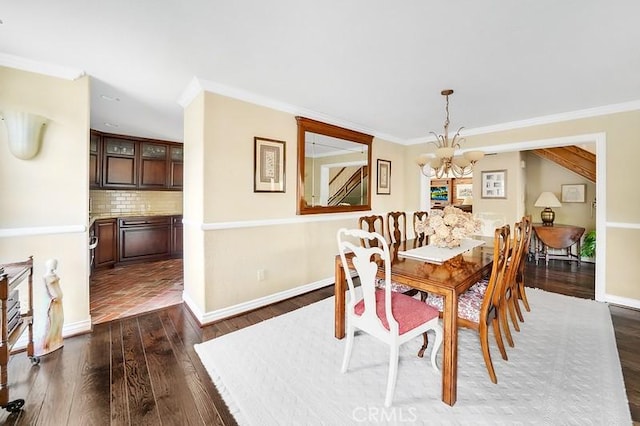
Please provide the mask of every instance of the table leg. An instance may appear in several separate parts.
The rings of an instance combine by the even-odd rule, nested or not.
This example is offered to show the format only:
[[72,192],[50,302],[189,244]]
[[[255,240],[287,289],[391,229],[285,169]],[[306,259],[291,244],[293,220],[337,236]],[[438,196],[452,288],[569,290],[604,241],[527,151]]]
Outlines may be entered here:
[[345,337],[345,301],[346,279],[340,258],[336,258],[335,263],[335,283],[334,287],[335,313],[334,312],[335,320],[335,336],[337,339],[341,339]]
[[456,292],[451,292],[444,297],[443,323],[444,333],[444,346],[442,372],[442,401],[451,406],[456,403],[457,397],[457,353],[458,331],[457,324],[458,298]]

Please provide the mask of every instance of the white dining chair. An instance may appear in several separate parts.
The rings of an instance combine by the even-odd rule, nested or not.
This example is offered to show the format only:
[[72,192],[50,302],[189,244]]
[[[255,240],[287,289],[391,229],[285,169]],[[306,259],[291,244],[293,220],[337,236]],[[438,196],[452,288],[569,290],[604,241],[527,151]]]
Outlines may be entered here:
[[[431,355],[431,362],[434,369],[439,372],[436,357],[443,339],[443,332],[439,320],[438,310],[414,298],[391,290],[391,264],[388,244],[380,234],[356,229],[341,228],[337,233],[339,252],[349,288],[349,296],[346,309],[347,337],[343,361],[341,369],[343,373],[347,371],[355,338],[355,330],[359,329],[389,345],[390,349],[389,366],[386,394],[384,403],[387,408],[391,405],[396,384],[399,353],[399,346],[430,330],[436,332]],[[362,296],[358,297],[349,268],[348,256],[360,279]],[[386,284],[384,288],[376,288],[376,277],[380,261],[384,263],[384,277]],[[377,247],[364,247],[350,241],[356,241],[360,239],[377,240]]]

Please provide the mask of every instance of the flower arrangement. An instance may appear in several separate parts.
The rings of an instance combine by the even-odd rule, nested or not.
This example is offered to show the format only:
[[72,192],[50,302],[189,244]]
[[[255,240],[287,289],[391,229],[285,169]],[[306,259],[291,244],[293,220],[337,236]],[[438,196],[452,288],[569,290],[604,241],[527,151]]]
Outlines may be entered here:
[[458,208],[452,206],[448,206],[441,210],[432,210],[430,216],[424,220],[416,223],[416,231],[425,235],[430,236],[430,243],[440,247],[446,247],[450,248],[459,246],[462,239],[468,238],[481,229],[481,224],[480,220],[473,217],[471,213],[467,213]]

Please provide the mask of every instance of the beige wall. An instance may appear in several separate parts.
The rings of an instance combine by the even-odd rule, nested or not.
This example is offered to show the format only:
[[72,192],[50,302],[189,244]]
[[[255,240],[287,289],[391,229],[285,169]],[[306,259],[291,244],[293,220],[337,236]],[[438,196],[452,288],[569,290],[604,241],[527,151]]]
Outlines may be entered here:
[[[197,293],[204,293],[203,312],[222,310],[310,284],[331,280],[333,273],[333,258],[336,252],[334,238],[336,229],[341,226],[355,226],[357,214],[328,215],[319,217],[295,216],[296,197],[296,123],[291,114],[210,93],[203,93],[204,101],[197,100],[187,109],[189,115],[203,115],[203,132],[185,128],[186,133],[202,139],[191,146],[201,147],[205,165],[202,179],[193,186],[203,195],[202,222],[193,224],[194,233],[201,233],[204,244],[204,278]],[[611,195],[607,201],[607,220],[640,224],[640,206],[627,207],[622,195],[631,192],[631,184],[621,183],[620,164],[638,155],[638,144],[628,143],[640,136],[639,113],[635,112],[468,137],[466,148],[503,145],[590,133],[607,132],[607,190]],[[394,210],[414,211],[420,208],[420,174],[414,160],[425,146],[403,146],[374,138],[372,157],[374,168],[378,158],[392,161],[391,195],[375,194],[376,171],[372,176],[372,211],[381,214]],[[520,167],[526,155],[517,151],[488,156],[479,164],[473,182],[478,189],[481,170],[508,170],[507,200],[482,200],[478,191],[474,195],[474,211],[495,211],[504,215],[508,223],[514,222],[525,213],[540,214],[528,206],[531,191],[537,192],[545,183],[526,183],[536,172],[547,173],[543,166],[531,164],[531,170]],[[286,192],[273,194],[253,193],[253,136],[258,136],[287,141]],[[619,298],[636,298],[632,275],[619,274],[607,267],[607,281],[616,280],[615,284],[608,285],[606,291]],[[628,258],[620,248],[607,246],[607,259]],[[265,280],[257,281],[257,270],[265,270]],[[192,196],[185,193],[185,218],[187,214],[187,200]],[[558,220],[569,221],[558,210]],[[189,150],[190,140],[185,136],[185,149]],[[564,180],[579,181],[560,176],[552,179]],[[588,197],[596,190],[589,186]],[[184,254],[187,269],[189,254]],[[185,192],[192,191],[186,183]],[[575,215],[567,209],[567,215]]]
[[[521,166],[520,167],[521,157],[519,152],[512,152],[487,156],[474,167],[473,180],[473,210],[475,214],[479,213],[500,216],[508,224],[513,224],[522,217],[524,210],[524,178]],[[502,171],[503,169],[506,173],[506,196],[504,199],[492,198],[482,198],[481,186],[482,178],[482,172],[495,171]],[[484,235],[493,236],[493,230],[494,228]]]
[[49,121],[44,130],[41,151],[32,160],[20,160],[12,156],[8,148],[5,124],[0,124],[0,185],[3,207],[0,211],[0,262],[20,261],[30,255],[34,255],[34,293],[38,304],[36,314],[46,314],[46,295],[42,277],[45,272],[45,261],[51,257],[59,260],[58,273],[64,295],[65,329],[87,326],[89,320],[88,241],[87,225],[88,215],[89,78],[85,77],[70,81],[0,66],[0,111],[14,108],[48,117]]
[[[190,169],[190,160],[205,162],[201,179],[191,170],[185,181],[184,219],[202,217],[202,221],[188,224],[190,236],[185,233],[185,238],[194,241],[203,238],[204,279],[192,288],[185,287],[186,297],[193,300],[194,305],[205,312],[222,309],[332,278],[334,270],[333,259],[337,253],[335,235],[338,228],[356,226],[358,214],[296,216],[297,127],[294,115],[211,93],[203,93],[185,111],[185,162]],[[253,193],[253,160],[255,136],[286,141],[286,193]],[[376,172],[372,177],[372,210],[384,212],[397,208],[403,201],[403,147],[375,138],[372,153],[374,168],[377,157],[392,161],[391,195],[375,195]],[[189,280],[187,271],[198,270],[198,246],[189,242],[185,247],[185,282]],[[188,202],[200,195],[203,200],[202,206]],[[257,280],[258,270],[264,270],[264,280]],[[204,303],[196,301],[202,293]],[[203,132],[196,130],[201,124]]]

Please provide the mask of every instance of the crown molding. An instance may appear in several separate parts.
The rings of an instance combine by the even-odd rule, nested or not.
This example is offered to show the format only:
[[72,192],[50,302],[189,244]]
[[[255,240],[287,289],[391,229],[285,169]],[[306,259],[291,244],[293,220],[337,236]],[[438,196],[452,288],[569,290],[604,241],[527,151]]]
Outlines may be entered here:
[[630,111],[640,110],[640,100],[597,107],[574,111],[538,117],[529,119],[510,122],[501,124],[470,129],[463,132],[463,136],[469,136],[523,128],[528,127],[555,123],[594,117]]
[[41,74],[64,79],[73,81],[86,75],[84,70],[77,69],[29,59],[0,52],[0,66],[3,66]]
[[[432,135],[427,135],[423,137],[408,139],[398,137],[380,132],[376,130],[314,111],[269,98],[241,89],[194,77],[180,96],[178,102],[184,109],[200,93],[204,91],[213,93],[296,115],[299,115],[372,135],[381,139],[407,146],[427,143],[436,141],[436,137]],[[537,117],[498,124],[461,130],[461,137],[485,134],[568,121],[612,114],[631,111],[640,110],[640,100],[633,101]]]
[[177,102],[183,109],[187,107],[197,96],[199,94],[204,90],[200,84],[198,77],[193,77],[182,92],[178,98]]
[[[494,125],[468,129],[464,129],[461,133],[462,137],[499,132],[535,126],[588,118],[619,113],[624,112],[640,110],[640,100],[574,111],[544,116]],[[410,139],[405,141],[405,145],[412,145],[432,142],[437,139],[431,135],[426,137]]]
[[184,108],[192,102],[198,94],[204,91],[232,98],[298,116],[302,116],[327,123],[372,135],[377,138],[400,144],[404,144],[404,139],[380,132],[373,129],[315,111],[290,104],[234,87],[215,82],[194,77],[189,83],[178,99],[178,103]]

